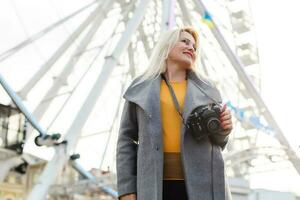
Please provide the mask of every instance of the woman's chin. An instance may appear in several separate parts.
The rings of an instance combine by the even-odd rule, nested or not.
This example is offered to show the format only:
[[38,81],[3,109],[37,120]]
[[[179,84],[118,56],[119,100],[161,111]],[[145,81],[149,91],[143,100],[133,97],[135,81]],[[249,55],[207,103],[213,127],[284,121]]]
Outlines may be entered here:
[[182,63],[182,67],[185,69],[191,69],[192,67],[192,65],[193,63],[189,61],[185,61],[183,62]]

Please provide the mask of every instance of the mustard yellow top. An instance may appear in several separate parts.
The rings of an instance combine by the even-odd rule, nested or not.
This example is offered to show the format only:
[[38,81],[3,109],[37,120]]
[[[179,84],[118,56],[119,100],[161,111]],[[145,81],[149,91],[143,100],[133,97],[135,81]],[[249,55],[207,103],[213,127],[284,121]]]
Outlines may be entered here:
[[[164,150],[164,179],[180,180],[184,179],[183,175],[180,152],[180,144],[181,134],[180,134],[182,126],[182,120],[174,105],[172,97],[168,87],[164,80],[161,81],[160,101],[161,111],[162,127]],[[176,95],[181,111],[183,110],[184,101],[186,92],[187,80],[180,82],[170,82],[171,85]]]

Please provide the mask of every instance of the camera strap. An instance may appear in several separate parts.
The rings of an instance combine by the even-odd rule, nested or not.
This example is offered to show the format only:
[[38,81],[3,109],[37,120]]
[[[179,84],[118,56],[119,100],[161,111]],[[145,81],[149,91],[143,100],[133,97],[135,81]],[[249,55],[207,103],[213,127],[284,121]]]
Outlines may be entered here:
[[185,123],[182,112],[181,113],[180,107],[178,101],[176,97],[176,95],[169,81],[164,75],[163,73],[162,76],[162,77],[166,83],[168,87],[171,94],[174,105],[176,109],[182,120],[183,124],[183,125],[187,127],[187,125]]

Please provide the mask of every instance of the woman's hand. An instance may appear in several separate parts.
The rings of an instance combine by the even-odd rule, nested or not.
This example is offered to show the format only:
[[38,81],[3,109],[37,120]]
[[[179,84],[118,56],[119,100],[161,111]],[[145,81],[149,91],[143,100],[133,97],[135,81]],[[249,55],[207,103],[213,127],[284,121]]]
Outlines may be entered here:
[[128,194],[120,197],[120,200],[137,200],[136,195],[135,193],[131,193],[133,194]]
[[227,109],[227,105],[225,104],[222,108],[221,112],[220,117],[221,126],[224,131],[223,131],[219,134],[226,135],[230,134],[233,128],[232,119],[230,110]]

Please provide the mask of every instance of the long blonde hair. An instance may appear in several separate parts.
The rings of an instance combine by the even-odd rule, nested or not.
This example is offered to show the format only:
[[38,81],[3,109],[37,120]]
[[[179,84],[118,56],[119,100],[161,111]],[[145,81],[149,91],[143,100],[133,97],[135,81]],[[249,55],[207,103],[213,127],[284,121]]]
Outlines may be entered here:
[[199,43],[199,37],[197,32],[194,28],[188,27],[182,27],[184,28],[180,28],[172,29],[167,31],[161,36],[153,50],[153,51],[149,60],[149,64],[146,70],[141,76],[141,78],[139,82],[150,79],[155,78],[166,71],[167,66],[166,65],[166,59],[167,59],[170,52],[174,46],[177,41],[179,40],[180,34],[182,32],[187,32],[191,34],[194,38],[195,40],[196,52],[196,59],[194,65],[190,68],[196,72],[196,68],[199,52],[199,47],[198,49]]

